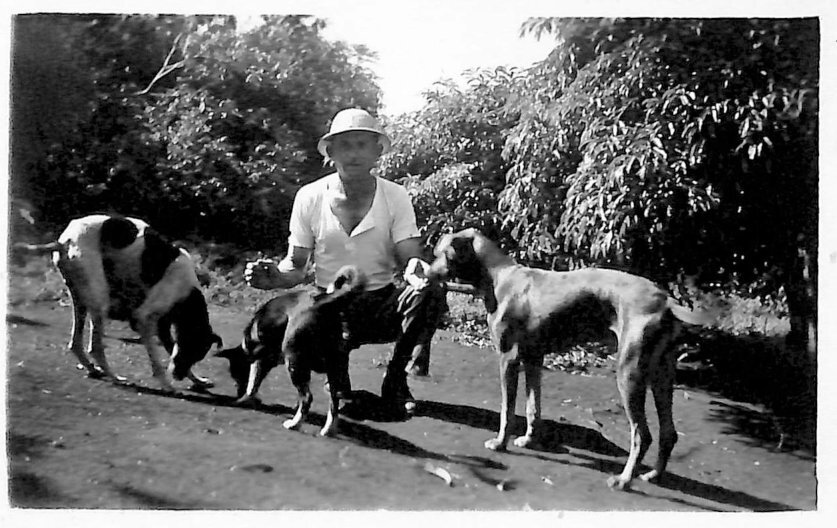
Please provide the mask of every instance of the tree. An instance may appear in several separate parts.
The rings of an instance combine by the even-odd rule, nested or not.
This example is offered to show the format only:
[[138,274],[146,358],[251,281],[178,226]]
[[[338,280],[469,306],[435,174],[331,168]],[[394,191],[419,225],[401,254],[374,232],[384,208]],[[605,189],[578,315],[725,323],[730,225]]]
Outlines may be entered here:
[[[136,198],[146,196],[144,190],[147,184],[144,171],[139,170],[121,186],[110,181],[118,172],[118,160],[131,160],[139,166],[147,165],[148,156],[140,146],[135,116],[140,110],[139,101],[128,96],[146,79],[151,78],[168,47],[167,34],[155,17],[135,16],[57,15],[23,15],[15,18],[16,55],[20,55],[22,65],[12,71],[12,98],[20,102],[12,107],[12,120],[20,125],[12,135],[13,141],[24,145],[12,151],[12,196],[29,200],[38,212],[38,219],[47,225],[61,225],[69,218],[89,211],[113,208],[129,214],[145,204]],[[40,129],[48,132],[37,136],[18,133],[29,129]],[[55,71],[50,71],[52,60],[62,65]],[[107,192],[110,188],[117,188],[117,194]],[[119,194],[127,198],[119,201]],[[121,174],[115,180],[123,181]]]
[[[10,155],[10,194],[14,202],[21,204],[29,218],[39,200],[37,190],[43,160],[47,158],[52,148],[63,141],[69,130],[73,130],[79,122],[88,118],[94,85],[93,80],[87,73],[88,63],[71,45],[81,30],[74,17],[42,15],[17,15],[13,19],[11,70]],[[19,215],[13,213],[10,218],[12,230],[17,230]]]
[[394,138],[393,151],[382,160],[380,172],[390,178],[402,181],[412,196],[423,231],[431,243],[444,231],[475,227],[505,245],[513,242],[502,228],[503,220],[497,209],[497,199],[505,184],[505,174],[510,165],[501,157],[505,134],[516,121],[516,116],[507,114],[504,110],[514,79],[522,74],[518,70],[499,67],[492,70],[486,69],[471,70],[465,73],[464,87],[451,80],[440,81],[424,94],[427,103],[421,110],[399,116],[385,125]]
[[275,250],[284,245],[288,213],[296,187],[322,174],[321,156],[316,152],[316,138],[325,132],[329,117],[345,106],[362,106],[374,111],[380,102],[380,91],[368,66],[374,55],[364,48],[322,39],[323,21],[305,16],[264,17],[261,24],[246,32],[237,31],[234,17],[133,16],[88,16],[72,19],[73,31],[68,47],[82,58],[93,88],[87,98],[89,109],[51,149],[38,168],[34,194],[42,215],[58,224],[87,211],[108,209],[145,218],[174,236],[198,233],[208,238]]
[[508,137],[505,153],[512,162],[508,185],[501,195],[501,208],[513,219],[513,233],[534,259],[557,254],[573,255],[572,261],[616,264],[667,282],[681,273],[697,274],[702,283],[760,285],[768,292],[784,288],[792,314],[793,335],[807,335],[815,325],[816,258],[817,221],[818,27],[816,19],[770,20],[742,19],[627,19],[549,19],[528,20],[523,33],[557,35],[556,49],[519,84],[511,107],[522,116]]

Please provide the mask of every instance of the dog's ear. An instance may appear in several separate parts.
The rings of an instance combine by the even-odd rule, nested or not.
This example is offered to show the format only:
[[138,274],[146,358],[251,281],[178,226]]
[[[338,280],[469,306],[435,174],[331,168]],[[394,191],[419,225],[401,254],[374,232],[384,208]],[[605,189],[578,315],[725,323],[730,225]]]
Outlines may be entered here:
[[453,235],[451,234],[443,234],[438,241],[435,246],[433,252],[435,256],[440,257],[444,252],[445,248],[450,246]]
[[475,252],[475,244],[478,240],[477,238],[470,236],[455,237],[451,242],[451,246],[459,260],[463,260],[469,256],[472,256]]

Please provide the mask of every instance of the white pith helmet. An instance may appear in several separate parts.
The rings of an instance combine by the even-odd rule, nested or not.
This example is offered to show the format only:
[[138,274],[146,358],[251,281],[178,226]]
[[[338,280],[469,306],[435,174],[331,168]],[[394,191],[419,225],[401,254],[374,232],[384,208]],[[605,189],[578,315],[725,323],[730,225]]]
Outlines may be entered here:
[[365,131],[375,133],[379,135],[382,148],[382,154],[387,153],[391,147],[391,142],[376,118],[363,109],[355,108],[351,108],[342,110],[335,115],[332,121],[329,132],[320,138],[317,147],[318,151],[325,157],[329,158],[326,148],[330,139],[338,134],[351,131]]

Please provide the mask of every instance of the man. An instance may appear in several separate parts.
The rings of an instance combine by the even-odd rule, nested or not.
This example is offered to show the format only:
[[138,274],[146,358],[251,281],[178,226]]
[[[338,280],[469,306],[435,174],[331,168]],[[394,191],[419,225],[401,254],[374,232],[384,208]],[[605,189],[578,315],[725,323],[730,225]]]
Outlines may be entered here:
[[[338,269],[348,264],[356,265],[368,278],[367,290],[349,306],[343,316],[345,377],[338,392],[348,395],[351,389],[348,377],[348,352],[362,344],[396,342],[381,388],[381,398],[411,414],[415,409],[415,402],[407,384],[407,374],[428,375],[430,342],[445,307],[445,293],[439,286],[428,283],[424,275],[429,265],[422,260],[422,246],[412,204],[406,190],[400,185],[375,176],[371,172],[381,155],[390,150],[390,140],[373,116],[361,109],[345,109],[335,115],[328,133],[319,140],[318,150],[338,170],[301,188],[296,195],[291,213],[288,255],[277,265],[274,261],[263,259],[246,265],[245,278],[251,286],[262,289],[287,288],[303,282],[310,260],[315,265],[315,284],[324,289],[331,283]],[[393,274],[400,269],[404,270],[405,285],[396,287]]]

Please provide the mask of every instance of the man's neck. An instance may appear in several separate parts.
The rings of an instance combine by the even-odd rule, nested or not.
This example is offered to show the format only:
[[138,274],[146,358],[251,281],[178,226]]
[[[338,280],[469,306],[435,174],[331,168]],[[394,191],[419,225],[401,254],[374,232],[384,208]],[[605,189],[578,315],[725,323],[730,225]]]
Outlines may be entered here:
[[355,176],[347,177],[338,173],[341,185],[347,197],[360,196],[366,195],[374,191],[376,184],[375,178],[371,173],[361,176]]

